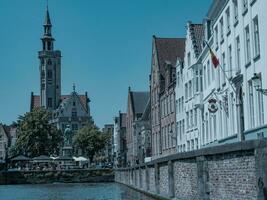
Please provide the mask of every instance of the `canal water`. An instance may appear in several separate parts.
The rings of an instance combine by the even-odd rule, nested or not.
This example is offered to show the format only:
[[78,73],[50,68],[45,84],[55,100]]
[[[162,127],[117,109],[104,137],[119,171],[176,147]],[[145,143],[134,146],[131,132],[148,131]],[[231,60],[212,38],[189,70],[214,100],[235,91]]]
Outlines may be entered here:
[[80,184],[66,184],[57,183],[53,184],[31,185],[0,185],[0,200],[156,200],[154,199],[122,185],[114,183]]

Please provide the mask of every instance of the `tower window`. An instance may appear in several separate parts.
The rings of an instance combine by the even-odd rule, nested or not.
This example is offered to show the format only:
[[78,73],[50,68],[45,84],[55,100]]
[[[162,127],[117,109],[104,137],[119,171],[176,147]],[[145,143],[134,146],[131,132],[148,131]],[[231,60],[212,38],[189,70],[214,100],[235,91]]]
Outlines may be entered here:
[[76,102],[74,100],[73,105],[74,106],[76,106]]
[[47,44],[49,52],[51,49],[51,42],[49,42]]
[[48,98],[48,107],[52,107],[52,98]]
[[48,65],[52,65],[52,62],[50,58],[48,61]]
[[41,78],[44,79],[45,77],[45,71],[43,69],[41,73]]
[[52,79],[52,70],[48,70],[47,73],[47,75],[48,79]]

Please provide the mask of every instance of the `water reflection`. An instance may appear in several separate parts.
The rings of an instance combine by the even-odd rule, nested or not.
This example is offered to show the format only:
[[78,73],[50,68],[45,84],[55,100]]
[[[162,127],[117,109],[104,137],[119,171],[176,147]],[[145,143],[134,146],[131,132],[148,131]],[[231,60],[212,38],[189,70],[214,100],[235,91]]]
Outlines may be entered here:
[[114,183],[87,184],[63,184],[57,183],[55,184],[33,185],[16,185],[0,186],[0,200],[133,200],[156,200],[135,191],[124,186]]

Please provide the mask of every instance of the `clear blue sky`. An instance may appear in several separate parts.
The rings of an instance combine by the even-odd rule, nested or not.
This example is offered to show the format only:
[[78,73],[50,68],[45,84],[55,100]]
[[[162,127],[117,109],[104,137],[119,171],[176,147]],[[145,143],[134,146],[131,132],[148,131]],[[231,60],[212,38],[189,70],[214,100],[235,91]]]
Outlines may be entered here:
[[[88,91],[91,101],[91,113],[96,123],[100,127],[107,123],[113,123],[113,118],[119,110],[126,111],[128,85],[134,90],[148,90],[150,85],[148,81],[151,59],[152,35],[163,37],[185,37],[185,24],[189,20],[200,24],[211,3],[211,0],[84,0],[49,0],[49,8],[53,26],[53,35],[56,39],[55,48],[62,51],[62,94],[69,94],[72,90],[72,85],[75,81],[77,92],[82,93]],[[39,63],[36,52],[42,48],[40,39],[43,33],[43,25],[46,2],[45,0],[0,0],[0,6],[0,108],[0,122],[9,124],[17,119],[18,115],[22,115],[29,110],[30,102],[30,93],[39,94]]]

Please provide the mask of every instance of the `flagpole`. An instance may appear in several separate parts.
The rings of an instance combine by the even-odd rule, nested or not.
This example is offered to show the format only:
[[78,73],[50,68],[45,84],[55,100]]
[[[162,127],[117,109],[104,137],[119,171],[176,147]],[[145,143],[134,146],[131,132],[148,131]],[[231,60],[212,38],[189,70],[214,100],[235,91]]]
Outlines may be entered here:
[[[223,73],[231,87],[236,94],[236,91],[230,80],[227,75],[225,71],[222,67],[220,63],[219,64],[218,63],[219,67]],[[211,52],[212,52],[212,50],[210,46],[207,41],[204,40],[204,41]]]
[[241,106],[243,103],[243,99],[239,96],[243,94],[240,93],[240,87],[243,88],[240,85],[235,87],[232,84],[228,78],[225,71],[224,70],[220,64],[219,60],[217,58],[213,52],[207,41],[204,40],[204,41],[212,54],[214,55],[217,60],[217,67],[219,64],[219,66],[223,72],[229,83],[235,93],[236,97],[236,109],[237,125],[238,139],[239,141],[243,141],[245,140],[244,133],[243,133],[241,121],[242,121],[241,112]]

